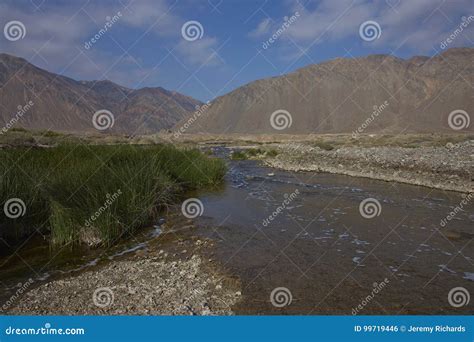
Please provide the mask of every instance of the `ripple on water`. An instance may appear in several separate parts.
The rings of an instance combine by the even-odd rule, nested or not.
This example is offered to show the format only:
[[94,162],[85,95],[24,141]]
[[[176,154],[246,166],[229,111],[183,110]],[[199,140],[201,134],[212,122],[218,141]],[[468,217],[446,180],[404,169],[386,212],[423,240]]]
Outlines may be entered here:
[[440,268],[440,271],[444,271],[448,272],[452,274],[456,274],[457,272],[449,268],[448,266],[444,264],[441,264],[437,266]]
[[352,240],[351,243],[358,245],[370,245],[370,243],[366,241],[362,240],[360,240],[356,238],[357,239]]
[[352,258],[352,261],[357,264],[357,267],[363,267],[366,265],[361,264],[361,257],[356,256]]
[[464,277],[462,278],[472,281],[474,281],[474,273],[468,272],[464,272]]

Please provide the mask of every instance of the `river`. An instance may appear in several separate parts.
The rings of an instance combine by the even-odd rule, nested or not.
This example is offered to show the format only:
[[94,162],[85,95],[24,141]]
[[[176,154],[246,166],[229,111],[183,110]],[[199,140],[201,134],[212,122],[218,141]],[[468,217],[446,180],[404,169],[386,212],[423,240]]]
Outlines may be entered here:
[[[462,287],[474,296],[474,203],[468,203],[445,224],[441,222],[464,200],[460,193],[442,191],[423,187],[331,174],[281,171],[264,167],[256,160],[232,161],[228,160],[229,149],[217,146],[213,152],[228,161],[229,170],[221,188],[189,195],[202,201],[204,210],[201,216],[193,220],[193,228],[179,229],[184,224],[178,207],[168,213],[167,228],[178,232],[180,238],[194,236],[213,239],[215,243],[213,249],[206,252],[220,263],[227,272],[240,279],[242,286],[242,299],[233,310],[238,314],[473,314],[473,303],[456,308],[450,304],[449,293],[453,288]],[[3,291],[0,300],[8,298],[16,288],[16,284],[32,277],[38,284],[52,278],[80,272],[149,247],[162,239],[164,243],[173,243],[173,239],[163,239],[159,226],[145,230],[104,253],[95,251],[82,250],[54,252],[40,236],[29,242],[17,253],[0,257],[0,285]],[[361,215],[360,204],[365,200],[373,204]]]

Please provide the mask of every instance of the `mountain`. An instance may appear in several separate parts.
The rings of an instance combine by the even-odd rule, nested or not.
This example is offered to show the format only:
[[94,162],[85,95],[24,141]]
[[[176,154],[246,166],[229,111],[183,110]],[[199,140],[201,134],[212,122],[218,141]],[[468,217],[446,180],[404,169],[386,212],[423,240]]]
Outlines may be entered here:
[[[214,100],[209,107],[186,132],[193,133],[201,132],[212,133],[287,133],[291,134],[306,133],[351,133],[360,129],[363,133],[384,132],[389,133],[412,132],[436,132],[440,131],[453,132],[448,123],[449,114],[455,110],[464,110],[468,114],[456,114],[457,127],[464,127],[461,131],[474,131],[474,121],[466,128],[462,120],[474,120],[474,48],[453,48],[431,58],[418,56],[406,60],[388,55],[372,55],[362,58],[339,58],[323,63],[308,66],[286,75],[252,82]],[[284,110],[290,113],[291,125],[283,130],[274,129],[271,124],[271,114],[278,110]],[[280,124],[286,127],[289,121],[284,121],[285,114],[280,117]]]
[[[201,102],[181,94],[160,88],[129,89],[107,80],[99,81],[79,81],[41,69],[29,63],[24,59],[6,54],[0,54],[0,122],[5,126],[13,119],[19,119],[15,126],[36,129],[46,129],[75,132],[95,131],[92,119],[95,112],[104,109],[111,112],[115,123],[104,132],[112,132],[130,134],[142,134],[155,133],[162,129],[169,129],[196,108]],[[28,110],[19,111],[25,113],[18,116],[19,105]],[[34,105],[27,105],[30,100]]]

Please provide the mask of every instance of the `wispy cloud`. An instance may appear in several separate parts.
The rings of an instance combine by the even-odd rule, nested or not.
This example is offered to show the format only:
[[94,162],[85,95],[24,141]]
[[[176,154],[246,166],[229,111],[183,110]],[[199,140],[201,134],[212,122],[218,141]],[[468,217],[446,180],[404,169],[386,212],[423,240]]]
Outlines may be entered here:
[[[441,0],[382,1],[352,0],[343,0],[337,1],[324,0],[304,2],[294,1],[288,2],[288,13],[298,11],[301,15],[298,21],[291,25],[282,36],[287,41],[287,47],[279,46],[285,50],[292,41],[303,46],[315,45],[323,42],[328,43],[340,42],[345,39],[358,37],[360,25],[365,21],[373,20],[379,23],[382,28],[382,36],[373,44],[390,48],[395,48],[403,45],[419,52],[428,52],[439,45],[440,41],[461,21],[462,16],[474,15],[474,2],[470,0],[445,1]],[[259,33],[270,31],[276,27],[277,23],[270,25],[271,19],[265,16],[249,34],[253,37],[259,37]],[[463,37],[456,43],[460,45],[472,45],[474,40],[474,24],[463,33]]]
[[249,33],[249,36],[253,38],[260,38],[268,34],[269,33],[272,26],[270,18],[264,18],[258,25],[256,28]]
[[[23,57],[44,68],[57,72],[62,72],[80,79],[109,79],[130,86],[142,83],[145,79],[156,77],[158,70],[154,67],[147,67],[132,58],[133,48],[127,51],[134,42],[127,46],[119,46],[114,36],[114,30],[135,29],[137,42],[147,35],[153,35],[161,43],[157,48],[168,46],[176,51],[185,63],[213,66],[217,64],[214,51],[217,45],[217,38],[207,37],[189,44],[181,37],[181,26],[188,20],[178,15],[175,6],[175,2],[163,0],[138,0],[134,1],[104,1],[98,2],[78,1],[67,3],[48,3],[38,7],[33,5],[27,6],[12,2],[0,4],[1,22],[20,20],[26,27],[27,33],[25,39],[11,43],[2,37],[2,51]],[[96,35],[104,26],[109,18],[120,11],[122,15],[117,23],[106,33],[107,37],[102,39],[89,49],[84,49],[84,44]],[[110,52],[110,45],[114,46],[114,50]]]

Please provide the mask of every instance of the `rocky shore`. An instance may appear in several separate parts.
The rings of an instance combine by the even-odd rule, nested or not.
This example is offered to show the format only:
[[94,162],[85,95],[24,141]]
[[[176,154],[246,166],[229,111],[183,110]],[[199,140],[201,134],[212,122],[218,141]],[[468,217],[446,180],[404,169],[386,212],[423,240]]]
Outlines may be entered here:
[[272,167],[293,171],[311,171],[335,173],[339,174],[412,184],[447,190],[462,192],[474,192],[474,140],[454,144],[450,142],[444,146],[426,146],[409,148],[392,146],[378,147],[344,147],[328,150],[306,143],[283,143],[276,145],[279,153],[275,158],[265,159],[265,164]]
[[197,240],[190,246],[193,251],[184,250],[178,255],[161,250],[154,252],[139,253],[125,260],[112,261],[101,267],[78,275],[46,283],[26,293],[8,313],[27,315],[233,315],[231,308],[241,297],[238,281],[225,276],[212,261],[197,253],[196,250],[207,246],[210,242]]

